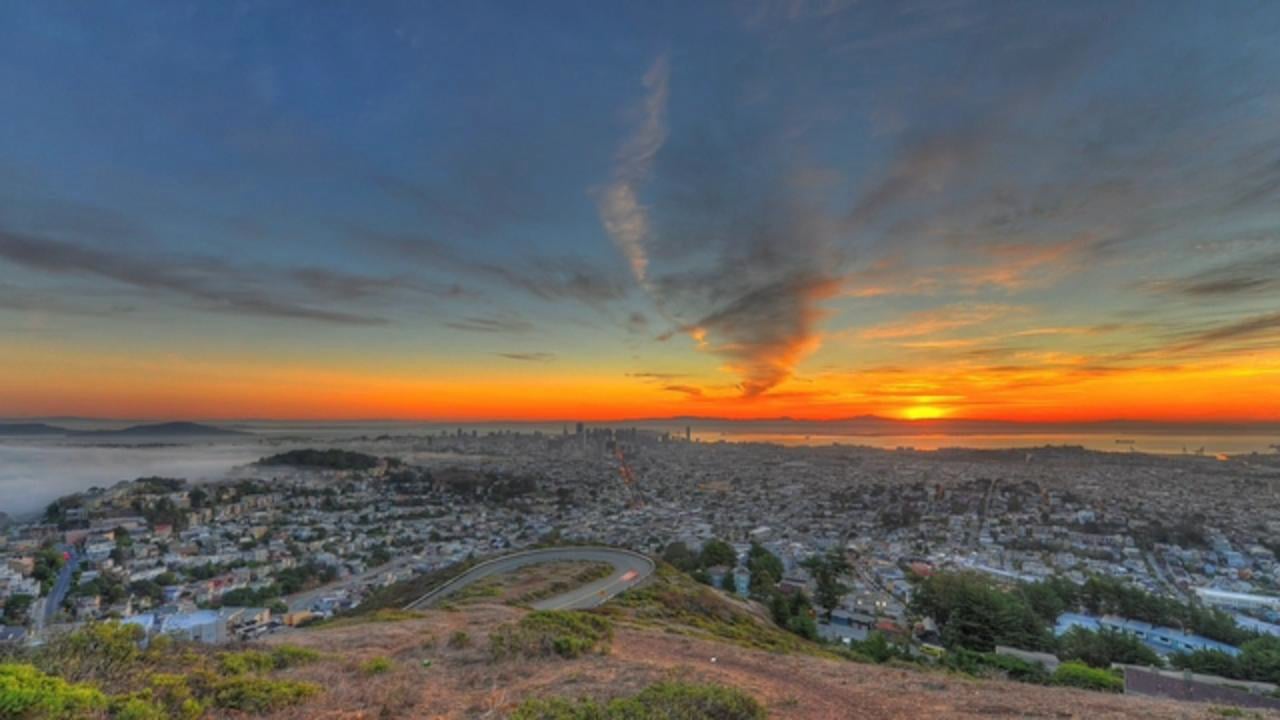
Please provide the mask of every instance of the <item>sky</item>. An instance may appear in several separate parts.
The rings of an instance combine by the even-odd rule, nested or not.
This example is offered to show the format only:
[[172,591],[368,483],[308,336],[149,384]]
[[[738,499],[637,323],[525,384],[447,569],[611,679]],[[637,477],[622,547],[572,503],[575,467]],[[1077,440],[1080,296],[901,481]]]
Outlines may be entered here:
[[0,6],[0,417],[600,420],[675,416],[837,418],[865,415],[1033,420],[1280,420],[1280,2],[970,2],[963,0],[728,2],[45,2]]

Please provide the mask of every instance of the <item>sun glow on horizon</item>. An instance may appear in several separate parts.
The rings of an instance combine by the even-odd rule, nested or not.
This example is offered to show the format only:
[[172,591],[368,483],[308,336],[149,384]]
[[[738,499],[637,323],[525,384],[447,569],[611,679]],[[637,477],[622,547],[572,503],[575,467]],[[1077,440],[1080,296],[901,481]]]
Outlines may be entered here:
[[938,419],[946,417],[951,413],[948,409],[931,405],[915,405],[903,409],[901,413],[902,418],[908,420],[921,420]]

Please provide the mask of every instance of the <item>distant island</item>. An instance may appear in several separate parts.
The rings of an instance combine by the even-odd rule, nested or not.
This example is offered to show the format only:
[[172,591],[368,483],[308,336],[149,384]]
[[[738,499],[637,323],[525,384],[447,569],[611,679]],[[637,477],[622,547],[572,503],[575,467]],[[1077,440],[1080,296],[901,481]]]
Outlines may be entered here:
[[0,436],[38,436],[57,435],[73,437],[109,438],[118,437],[174,437],[243,436],[251,433],[191,422],[183,421],[136,425],[119,429],[91,430],[77,430],[41,423],[20,423],[0,424]]

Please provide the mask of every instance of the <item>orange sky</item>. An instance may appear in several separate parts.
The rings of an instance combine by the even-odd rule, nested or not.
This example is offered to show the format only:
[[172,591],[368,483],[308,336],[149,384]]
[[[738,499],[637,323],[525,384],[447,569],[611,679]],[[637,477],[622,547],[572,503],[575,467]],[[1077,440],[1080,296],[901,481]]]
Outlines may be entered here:
[[689,415],[733,418],[788,417],[826,419],[871,414],[907,419],[947,417],[1044,421],[1080,421],[1110,419],[1261,421],[1280,419],[1280,365],[1273,354],[1177,366],[1098,369],[1057,366],[1019,369],[945,366],[799,374],[766,393],[744,397],[727,371],[712,374],[703,384],[678,385],[665,378],[636,377],[623,372],[586,368],[568,373],[543,367],[520,368],[521,372],[440,368],[419,373],[212,359],[194,362],[172,356],[151,362],[125,356],[53,357],[35,351],[0,377],[0,399],[12,415],[138,418],[234,419],[239,418],[461,420],[612,420]]

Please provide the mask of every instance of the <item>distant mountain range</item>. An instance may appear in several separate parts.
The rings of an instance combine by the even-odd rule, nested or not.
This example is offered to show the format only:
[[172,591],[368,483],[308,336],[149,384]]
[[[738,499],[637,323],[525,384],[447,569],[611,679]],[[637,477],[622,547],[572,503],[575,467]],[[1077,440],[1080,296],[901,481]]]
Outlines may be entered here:
[[697,430],[735,432],[866,436],[897,435],[905,436],[936,435],[1103,434],[1261,434],[1280,433],[1280,422],[1184,421],[1131,420],[1123,419],[1096,421],[1020,421],[953,418],[906,420],[873,415],[823,420],[809,420],[784,417],[738,420],[726,418],[692,416],[595,423],[590,424],[616,427],[689,425]]
[[190,422],[167,422],[163,423],[137,425],[119,429],[101,430],[76,430],[43,423],[20,423],[0,424],[0,436],[47,436],[51,435],[98,438],[181,437],[237,436],[250,434],[245,432]]

